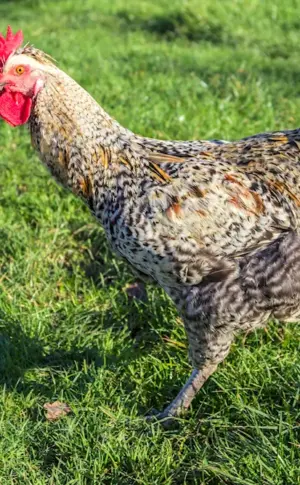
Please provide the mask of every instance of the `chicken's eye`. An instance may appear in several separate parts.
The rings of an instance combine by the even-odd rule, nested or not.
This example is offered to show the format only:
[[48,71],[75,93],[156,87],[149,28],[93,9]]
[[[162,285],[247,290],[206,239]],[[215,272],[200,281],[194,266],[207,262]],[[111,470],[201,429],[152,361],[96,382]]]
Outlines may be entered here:
[[16,67],[15,71],[17,75],[21,75],[23,74],[25,70],[24,66],[20,65]]

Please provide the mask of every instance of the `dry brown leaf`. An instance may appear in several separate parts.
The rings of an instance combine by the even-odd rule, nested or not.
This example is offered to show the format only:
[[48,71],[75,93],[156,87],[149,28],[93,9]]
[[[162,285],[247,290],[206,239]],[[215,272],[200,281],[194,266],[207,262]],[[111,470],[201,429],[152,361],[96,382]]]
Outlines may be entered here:
[[52,403],[45,403],[43,407],[47,411],[46,415],[46,419],[50,421],[54,421],[68,414],[72,411],[70,407],[65,403],[58,401],[56,401]]

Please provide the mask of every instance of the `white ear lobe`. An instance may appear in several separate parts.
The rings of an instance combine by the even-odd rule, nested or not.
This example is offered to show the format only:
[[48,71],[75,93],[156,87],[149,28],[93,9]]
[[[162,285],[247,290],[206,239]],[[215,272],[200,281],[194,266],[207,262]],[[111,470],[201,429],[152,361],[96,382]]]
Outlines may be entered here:
[[34,95],[35,97],[44,86],[44,81],[42,79],[38,79],[35,84],[34,87]]

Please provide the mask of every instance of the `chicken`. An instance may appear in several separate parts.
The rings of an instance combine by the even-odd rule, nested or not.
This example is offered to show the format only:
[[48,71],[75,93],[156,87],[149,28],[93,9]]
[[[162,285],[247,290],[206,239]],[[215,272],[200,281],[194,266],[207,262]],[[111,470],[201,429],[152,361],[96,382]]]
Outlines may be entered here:
[[180,142],[152,140],[138,136],[121,126],[105,112],[91,96],[71,78],[59,69],[46,54],[28,45],[22,48],[22,32],[13,35],[9,27],[7,35],[0,38],[0,116],[14,127],[28,122],[32,142],[43,162],[58,181],[83,199],[105,230],[107,238],[115,252],[123,258],[141,275],[154,281],[164,289],[173,301],[183,319],[188,339],[190,356],[194,369],[186,384],[173,401],[158,417],[167,419],[187,409],[196,393],[227,355],[236,333],[249,331],[266,325],[268,319],[275,318],[285,322],[300,318],[300,240],[298,232],[300,217],[300,130],[261,134],[233,142]]

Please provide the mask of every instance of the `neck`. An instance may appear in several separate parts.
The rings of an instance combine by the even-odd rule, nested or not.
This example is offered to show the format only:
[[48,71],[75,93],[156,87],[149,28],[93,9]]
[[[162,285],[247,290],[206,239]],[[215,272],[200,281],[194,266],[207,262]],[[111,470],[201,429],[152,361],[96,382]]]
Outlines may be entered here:
[[44,133],[55,124],[57,131],[61,132],[68,137],[75,135],[83,139],[89,144],[98,141],[102,146],[113,148],[119,140],[129,141],[133,137],[133,133],[123,127],[107,114],[95,100],[80,86],[72,79],[60,70],[55,67],[51,72],[43,89],[37,97],[31,119],[31,127],[38,123],[42,126]]
[[45,86],[36,99],[30,120],[30,128],[33,144],[39,152],[40,157],[60,183],[71,188],[74,192],[87,198],[92,190],[91,180],[99,180],[99,189],[104,186],[112,189],[114,175],[120,171],[134,172],[135,177],[143,170],[140,161],[143,154],[142,147],[134,143],[135,135],[120,125],[106,113],[90,95],[73,80],[64,73],[55,68],[49,77]]

